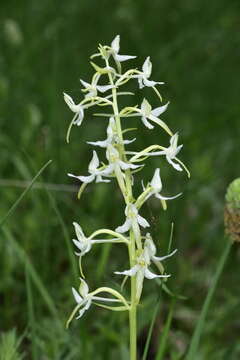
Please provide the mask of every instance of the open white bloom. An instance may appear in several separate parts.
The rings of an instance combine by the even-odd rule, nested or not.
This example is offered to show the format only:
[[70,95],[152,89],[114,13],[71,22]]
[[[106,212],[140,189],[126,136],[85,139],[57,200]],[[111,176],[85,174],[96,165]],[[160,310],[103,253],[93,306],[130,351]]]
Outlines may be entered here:
[[175,163],[173,160],[176,159],[176,156],[179,152],[183,146],[184,145],[177,145],[178,139],[178,135],[177,133],[173,135],[170,140],[170,146],[161,152],[162,154],[166,155],[166,158],[167,160],[176,170],[181,171],[183,170],[181,166],[180,165]]
[[77,319],[81,318],[85,311],[88,310],[91,304],[92,300],[92,296],[90,295],[89,294],[89,288],[86,282],[81,278],[81,283],[79,288],[79,292],[74,288],[72,286],[72,292],[76,302],[78,304],[79,308],[79,312],[77,317],[75,318]]
[[120,46],[120,37],[118,34],[114,39],[111,44],[111,53],[113,57],[116,61],[121,62],[131,59],[136,58],[136,56],[125,55],[121,55],[119,54]]
[[83,106],[79,103],[80,104],[75,104],[72,98],[68,94],[64,93],[64,99],[67,104],[69,107],[71,111],[75,113],[74,117],[72,121],[72,123],[78,126],[80,126],[83,120],[84,116],[84,110]]
[[111,302],[119,302],[119,300],[117,299],[113,299],[96,296],[95,296],[90,293],[89,292],[89,288],[86,282],[81,278],[80,277],[81,283],[79,288],[79,292],[74,288],[72,288],[72,292],[74,297],[77,304],[77,307],[79,311],[77,316],[76,319],[78,319],[82,317],[86,310],[88,310],[92,302],[92,301]]
[[91,84],[84,81],[80,79],[80,81],[85,88],[83,91],[87,91],[87,93],[85,96],[86,98],[90,98],[98,96],[97,95],[98,90],[99,92],[103,93],[114,87],[113,85],[97,85],[98,77],[96,77]]
[[93,182],[96,178],[96,182],[108,182],[111,180],[102,179],[102,175],[106,175],[105,174],[104,170],[98,170],[99,164],[100,164],[99,161],[96,151],[93,151],[93,155],[92,159],[89,164],[88,168],[88,172],[91,174],[88,176],[77,176],[70,173],[69,172],[68,176],[76,178],[84,183],[88,183]]
[[125,209],[126,220],[125,220],[124,224],[116,228],[116,231],[120,233],[124,233],[130,230],[130,228],[132,228],[134,232],[135,233],[136,233],[138,237],[139,229],[139,225],[144,228],[148,227],[150,226],[146,219],[142,217],[142,216],[138,214],[138,211],[135,205],[130,203],[130,204],[127,205]]
[[158,275],[150,271],[148,267],[151,265],[151,260],[155,258],[155,253],[151,243],[149,247],[149,240],[147,244],[145,240],[144,248],[141,253],[136,259],[136,263],[131,269],[120,272],[116,271],[115,274],[118,274],[132,277],[136,275],[136,293],[137,299],[139,299],[142,291],[144,278],[150,279],[159,278],[166,278],[170,276],[171,275],[166,275],[164,274]]
[[77,236],[77,240],[75,239],[72,240],[73,242],[80,251],[80,253],[76,253],[76,255],[81,256],[85,255],[88,251],[89,252],[92,246],[92,240],[86,237],[83,232],[81,227],[78,223],[74,222],[73,223],[75,230],[75,232]]
[[[117,134],[115,121],[113,117],[112,116],[109,120],[109,123],[107,129],[107,136],[106,140],[93,142],[87,142],[87,143],[92,145],[97,146],[104,148],[107,148],[109,144],[110,145],[118,144],[119,143],[119,139]],[[124,140],[123,143],[127,145],[135,141],[137,139],[135,138],[131,140]]]
[[149,257],[151,261],[155,262],[160,262],[174,255],[177,251],[177,249],[176,249],[169,254],[161,257],[157,257],[156,254],[156,247],[154,243],[150,234],[151,233],[147,233],[146,235],[146,239],[144,244],[144,248],[145,247]]
[[86,237],[83,232],[81,227],[78,223],[74,222],[73,223],[77,239],[73,239],[73,242],[80,251],[81,252],[75,254],[81,257],[91,250],[93,244],[107,243],[114,242],[119,242],[119,239],[117,238],[99,239],[101,238],[95,239],[92,238],[95,236]]
[[[177,145],[178,139],[178,135],[177,133],[170,137],[170,146],[166,148],[161,146],[160,148],[164,150],[150,152],[146,151],[142,151],[142,156],[154,156],[165,155],[167,160],[176,170],[181,171],[183,170],[183,167],[187,172],[189,176],[190,176],[189,172],[183,163],[176,157],[177,155],[180,151],[183,146],[184,145]],[[177,161],[179,163],[174,162],[173,160]],[[133,153],[136,154],[138,153]]]
[[145,86],[149,87],[153,87],[158,84],[164,84],[164,82],[160,82],[152,81],[148,80],[151,75],[152,71],[152,64],[150,60],[150,57],[147,57],[142,67],[142,73],[139,75],[135,75],[134,77],[138,78],[139,88],[141,89]]
[[[142,121],[145,126],[150,129],[154,129],[154,125],[152,125],[152,122],[156,123],[162,127],[166,132],[172,136],[172,132],[164,122],[157,117],[166,111],[169,104],[169,102],[162,106],[152,109],[151,105],[149,103],[146,99],[144,99],[141,105],[141,109],[137,109],[135,110],[139,113],[135,115],[137,116],[141,116]],[[148,121],[151,120],[151,123]]]
[[125,170],[130,169],[136,169],[142,166],[140,165],[135,165],[129,162],[130,163],[125,162],[120,159],[120,156],[118,150],[111,144],[107,145],[106,156],[109,162],[109,164],[103,171],[103,175],[108,175],[114,172],[114,171],[118,173],[119,169]]
[[166,197],[160,194],[160,193],[162,189],[162,183],[160,175],[160,170],[161,169],[157,168],[154,173],[153,177],[150,183],[150,185],[152,189],[149,195],[148,196],[149,198],[152,194],[153,195],[157,198],[161,200],[167,200],[174,199],[181,195],[181,193],[178,194],[174,196],[170,197]]

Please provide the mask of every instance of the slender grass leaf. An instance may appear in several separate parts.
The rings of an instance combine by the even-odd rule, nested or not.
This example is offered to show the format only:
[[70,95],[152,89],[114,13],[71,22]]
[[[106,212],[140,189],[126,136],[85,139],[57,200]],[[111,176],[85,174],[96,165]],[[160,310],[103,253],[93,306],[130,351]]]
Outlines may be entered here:
[[210,287],[208,291],[207,296],[204,303],[197,323],[192,337],[191,340],[188,351],[185,358],[187,360],[194,360],[198,350],[201,336],[204,329],[204,327],[206,316],[208,311],[215,291],[217,286],[218,281],[222,272],[226,261],[230,251],[232,243],[228,241],[220,258]]

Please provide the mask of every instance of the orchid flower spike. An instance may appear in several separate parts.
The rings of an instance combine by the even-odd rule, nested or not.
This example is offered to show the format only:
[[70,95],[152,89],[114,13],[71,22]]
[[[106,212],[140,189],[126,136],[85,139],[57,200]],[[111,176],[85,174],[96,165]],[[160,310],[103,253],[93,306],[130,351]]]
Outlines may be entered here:
[[109,182],[111,181],[106,179],[104,180],[102,179],[102,175],[106,175],[105,174],[104,170],[98,170],[99,164],[100,164],[99,161],[96,151],[93,151],[93,155],[92,159],[89,164],[88,168],[88,172],[91,174],[88,176],[77,176],[70,173],[69,172],[68,176],[76,178],[84,183],[90,183],[94,181],[96,178],[96,182]]
[[134,77],[138,78],[139,88],[141,89],[145,86],[149,87],[153,87],[158,84],[164,84],[164,82],[160,82],[152,81],[148,80],[151,75],[152,71],[152,64],[150,60],[150,57],[147,57],[142,67],[142,73],[139,75],[135,75]]
[[150,279],[159,278],[167,278],[171,275],[168,275],[164,274],[158,275],[150,271],[148,267],[151,265],[151,255],[149,251],[148,247],[144,247],[144,248],[141,252],[141,254],[137,257],[136,262],[136,263],[133,267],[128,270],[121,272],[116,271],[115,274],[123,275],[132,277],[136,275],[136,295],[137,299],[140,299],[142,291],[144,278]]
[[[167,124],[157,117],[166,111],[169,104],[169,102],[162,106],[156,108],[152,110],[152,108],[148,101],[144,99],[141,105],[141,109],[137,109],[135,110],[139,113],[135,115],[137,116],[141,116],[142,121],[145,126],[150,129],[154,129],[154,125],[152,125],[152,121],[153,122],[161,126],[168,134],[172,136],[172,133]],[[151,120],[151,123],[148,121]]]
[[72,121],[72,123],[78,126],[80,126],[83,120],[84,116],[84,109],[81,103],[77,104],[75,104],[72,98],[68,94],[64,93],[64,99],[67,104],[69,107],[71,111],[75,113],[74,117]]
[[120,37],[118,34],[114,39],[111,44],[111,53],[115,61],[120,62],[122,62],[131,59],[136,58],[136,56],[125,55],[121,55],[119,54],[120,46]]
[[85,98],[93,98],[97,96],[98,95],[98,91],[102,93],[103,93],[113,88],[115,86],[111,85],[97,85],[97,84],[99,77],[99,76],[95,78],[91,84],[88,83],[80,79],[80,81],[84,87],[85,89],[81,90],[84,92],[88,92],[87,93],[85,96]]
[[[113,117],[112,116],[109,120],[109,123],[107,129],[107,136],[106,140],[93,142],[87,142],[87,143],[92,145],[97,146],[104,148],[107,148],[109,144],[110,145],[118,144],[119,142],[119,140],[116,129],[116,125],[115,121]],[[131,140],[124,140],[123,143],[127,145],[135,141],[137,139],[135,138]]]

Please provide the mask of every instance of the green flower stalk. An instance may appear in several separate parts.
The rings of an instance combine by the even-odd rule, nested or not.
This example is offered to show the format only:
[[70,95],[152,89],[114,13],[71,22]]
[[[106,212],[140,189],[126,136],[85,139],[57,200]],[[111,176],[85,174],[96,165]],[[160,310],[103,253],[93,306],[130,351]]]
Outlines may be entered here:
[[[79,289],[72,289],[76,305],[67,323],[67,327],[74,318],[80,319],[92,304],[114,311],[125,311],[129,312],[130,342],[130,360],[137,360],[137,308],[140,301],[145,279],[162,278],[165,282],[170,275],[165,273],[162,261],[174,255],[176,250],[165,256],[156,256],[157,250],[149,230],[150,224],[140,213],[142,207],[151,196],[158,198],[165,210],[167,206],[167,201],[174,199],[182,194],[167,197],[161,193],[163,187],[160,175],[160,166],[155,171],[152,178],[137,196],[134,192],[134,184],[139,178],[138,173],[144,169],[142,162],[153,156],[157,156],[161,159],[165,160],[178,172],[185,170],[190,177],[188,169],[177,156],[183,145],[178,145],[178,133],[174,134],[166,123],[158,117],[167,110],[169,103],[165,104],[153,109],[149,102],[144,98],[140,106],[131,106],[120,108],[118,100],[120,96],[133,95],[135,94],[118,90],[129,81],[137,81],[140,90],[146,87],[152,88],[161,102],[162,98],[156,86],[164,83],[151,80],[152,64],[148,56],[144,62],[141,71],[134,68],[122,73],[122,62],[133,59],[137,56],[119,54],[120,48],[120,37],[118,34],[109,46],[99,45],[98,50],[91,58],[100,58],[103,62],[103,66],[90,62],[95,71],[90,83],[80,79],[83,89],[84,99],[77,105],[70,96],[64,93],[64,100],[74,115],[67,132],[67,143],[73,126],[80,126],[84,120],[85,111],[89,108],[95,106],[108,108],[108,112],[93,114],[98,117],[106,117],[108,121],[106,128],[106,139],[88,142],[89,145],[106,150],[106,161],[100,162],[97,151],[93,150],[92,158],[88,167],[88,175],[76,175],[69,173],[68,175],[79,180],[81,184],[78,194],[79,199],[87,186],[94,182],[103,182],[108,183],[115,180],[121,192],[125,205],[125,219],[122,225],[117,226],[115,230],[105,229],[96,230],[92,235],[86,236],[78,223],[73,222],[77,238],[72,240],[77,249],[76,254],[79,258],[80,271],[81,275]],[[89,255],[92,246],[110,242],[114,244],[121,244],[127,246],[129,257],[129,269],[122,271],[115,271],[115,275],[122,275],[131,280],[131,293],[128,300],[112,287],[100,287],[90,293],[82,268],[82,258]],[[131,117],[139,117],[142,123],[151,130],[157,125],[170,137],[168,146],[162,146],[154,144],[140,151],[132,150],[126,150],[126,146],[131,146],[136,139],[124,139],[125,133],[130,130],[124,126],[125,120],[131,121]],[[157,273],[152,271],[153,264],[156,268]],[[108,297],[101,295],[107,293]],[[144,234],[147,227],[148,233]]]

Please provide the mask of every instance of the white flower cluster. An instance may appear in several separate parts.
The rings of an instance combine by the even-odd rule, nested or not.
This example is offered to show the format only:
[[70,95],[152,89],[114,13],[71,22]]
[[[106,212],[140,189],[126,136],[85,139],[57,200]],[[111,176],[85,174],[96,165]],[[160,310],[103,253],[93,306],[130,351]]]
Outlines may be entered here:
[[[68,175],[77,179],[82,183],[81,188],[94,181],[109,183],[112,179],[116,179],[125,201],[125,219],[122,225],[113,230],[103,229],[98,230],[89,236],[85,236],[79,223],[73,222],[77,238],[72,240],[77,249],[76,255],[80,258],[80,264],[83,256],[90,251],[94,244],[105,243],[123,243],[128,247],[130,256],[130,269],[120,272],[115,270],[115,274],[136,278],[136,291],[135,298],[138,303],[142,292],[144,279],[166,278],[170,276],[165,273],[161,262],[167,258],[175,254],[176,250],[166,256],[156,257],[156,247],[150,233],[143,234],[141,229],[150,227],[149,222],[139,214],[142,205],[152,196],[160,200],[164,209],[166,209],[166,201],[176,198],[181,194],[169,197],[162,194],[162,184],[159,167],[155,170],[152,178],[142,192],[136,199],[133,194],[134,173],[141,171],[144,165],[138,163],[143,161],[152,156],[164,156],[169,164],[177,171],[185,170],[189,177],[189,171],[177,156],[183,145],[178,145],[178,134],[172,132],[167,124],[159,117],[167,110],[169,102],[153,109],[149,102],[144,98],[140,106],[126,107],[120,110],[117,97],[132,94],[127,92],[120,92],[119,88],[129,81],[137,79],[140,90],[147,86],[153,89],[161,101],[161,95],[155,86],[163,84],[163,82],[154,81],[150,79],[152,72],[152,64],[148,56],[143,64],[142,70],[131,69],[122,74],[121,63],[127,60],[136,58],[136,56],[120,55],[120,37],[118,34],[109,46],[99,45],[99,51],[90,58],[101,57],[105,63],[103,67],[91,62],[95,72],[90,83],[80,80],[83,87],[84,98],[77,104],[68,94],[64,93],[64,100],[74,114],[67,133],[67,141],[69,141],[70,132],[73,125],[82,125],[86,109],[94,106],[109,107],[112,111],[95,115],[108,118],[107,132],[106,140],[88,141],[88,144],[105,149],[106,158],[105,162],[100,162],[97,151],[93,149],[93,155],[88,167],[88,175],[74,175],[70,173]],[[73,288],[73,294],[77,304],[70,318],[68,324],[76,314],[79,319],[89,307],[93,300],[96,305],[118,311],[131,309],[131,304],[118,292],[112,288],[102,287],[90,293],[80,265],[81,279],[79,291]],[[156,125],[160,126],[170,137],[170,146],[152,145],[140,151],[126,151],[125,146],[133,143],[136,139],[124,139],[123,136],[128,129],[122,130],[122,120],[133,117],[140,117],[143,124],[150,130]],[[110,298],[95,296],[101,292],[106,292],[114,296]],[[121,303],[120,306],[111,306],[103,305],[102,302],[114,302]],[[150,269],[151,265],[156,265],[160,273],[155,275]],[[101,84],[103,78],[107,79],[107,83]],[[105,97],[101,96],[109,91],[112,92]],[[105,238],[98,238],[102,233]]]

